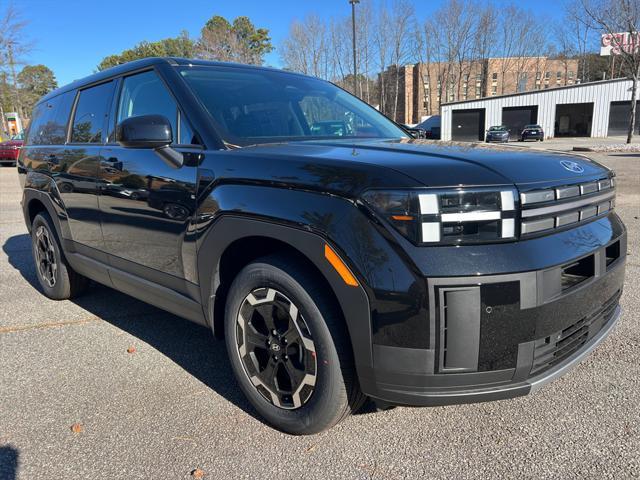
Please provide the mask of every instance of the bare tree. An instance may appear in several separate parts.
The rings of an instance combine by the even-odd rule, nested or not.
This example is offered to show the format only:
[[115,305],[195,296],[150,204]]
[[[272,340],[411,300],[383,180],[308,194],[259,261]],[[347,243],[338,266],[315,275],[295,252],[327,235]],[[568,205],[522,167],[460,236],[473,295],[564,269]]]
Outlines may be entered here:
[[[634,134],[636,123],[636,109],[638,81],[640,77],[640,36],[638,29],[640,22],[640,0],[635,0],[580,0],[587,18],[593,27],[598,29],[604,33],[610,35],[612,45],[624,66],[628,76],[632,81],[632,91],[627,138],[626,142],[631,143]],[[623,32],[627,35],[616,35]]]
[[374,46],[377,51],[379,76],[379,109],[383,112],[387,112],[387,91],[388,87],[387,83],[388,77],[386,73],[390,56],[389,48],[391,36],[390,21],[390,14],[385,4],[380,4],[378,10],[378,15],[373,36],[373,42]]
[[477,18],[477,23],[475,29],[474,58],[480,65],[480,90],[483,97],[488,96],[488,64],[491,53],[494,47],[495,38],[494,37],[498,27],[498,19],[495,8],[491,5],[485,3],[481,8]]
[[316,14],[310,14],[301,21],[295,21],[291,24],[289,36],[283,43],[281,47],[281,55],[286,68],[292,70],[322,78],[329,79],[331,71],[328,58],[328,41],[326,24]]
[[392,116],[394,120],[398,118],[399,95],[400,87],[400,68],[404,65],[411,54],[411,32],[413,31],[414,13],[413,6],[406,0],[395,0],[392,8],[392,12],[389,17],[390,22],[389,26],[390,40],[391,41],[390,58],[391,63],[395,68],[395,83]]
[[[32,47],[31,43],[25,40],[25,35],[24,30],[28,22],[22,16],[13,3],[10,3],[0,18],[0,69],[4,71],[8,71],[8,75],[11,79],[11,85],[9,86],[14,102],[13,108],[22,118],[26,118],[20,95],[17,76],[16,66],[23,63],[22,58],[31,51]],[[4,124],[4,115],[2,123]]]

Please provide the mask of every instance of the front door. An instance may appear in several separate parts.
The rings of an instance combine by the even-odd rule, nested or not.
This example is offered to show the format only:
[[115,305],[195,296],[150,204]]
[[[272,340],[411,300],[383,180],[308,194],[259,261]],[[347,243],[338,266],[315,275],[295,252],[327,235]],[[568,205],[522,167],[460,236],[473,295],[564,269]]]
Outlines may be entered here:
[[[166,163],[151,149],[128,149],[112,143],[105,146],[100,153],[100,169],[101,189],[100,200],[101,220],[105,249],[109,255],[112,266],[146,279],[179,290],[181,280],[195,281],[195,276],[192,272],[195,244],[189,237],[189,226],[195,210],[197,167],[185,165],[178,169]],[[163,115],[171,121],[174,138],[174,148],[181,151],[179,137],[190,138],[191,134],[184,120],[180,120],[177,104],[155,71],[151,70],[124,78],[117,104],[116,121],[120,122],[126,118],[151,114]]]

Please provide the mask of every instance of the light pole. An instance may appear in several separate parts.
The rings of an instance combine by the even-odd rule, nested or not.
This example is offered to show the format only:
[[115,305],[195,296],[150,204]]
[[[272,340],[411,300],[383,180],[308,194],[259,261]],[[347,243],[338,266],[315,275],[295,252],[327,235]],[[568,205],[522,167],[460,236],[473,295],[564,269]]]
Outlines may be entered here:
[[359,0],[348,0],[352,8],[352,39],[353,61],[353,91],[354,95],[357,95],[357,67],[356,44],[356,37],[355,14],[355,5],[361,1]]

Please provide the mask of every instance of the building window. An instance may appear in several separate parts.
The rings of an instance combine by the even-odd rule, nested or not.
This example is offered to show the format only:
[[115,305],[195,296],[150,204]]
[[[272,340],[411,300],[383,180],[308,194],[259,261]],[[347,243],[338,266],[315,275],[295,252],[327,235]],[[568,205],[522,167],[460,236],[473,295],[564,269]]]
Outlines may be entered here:
[[452,102],[454,100],[454,96],[455,95],[451,94],[449,96],[449,102]]
[[492,95],[496,95],[497,93],[497,87],[498,86],[494,85],[492,87]]
[[559,79],[563,78],[562,77],[562,72],[560,71],[559,70],[556,74],[556,78]]
[[467,96],[465,93],[463,96],[463,100],[467,100]]
[[568,77],[571,78],[575,77],[574,76],[574,72],[573,71],[569,71],[568,73]]
[[463,78],[465,82],[468,82],[469,78],[469,74],[465,74]]
[[549,87],[549,86],[547,82],[544,86],[545,89],[548,89]]
[[430,88],[428,83],[424,83],[424,85],[423,85],[425,90],[429,90],[429,88]]
[[475,94],[476,98],[480,98],[481,96],[481,90],[480,88],[476,88]]
[[546,73],[545,71],[545,79],[549,79],[551,75],[551,72],[547,71]]
[[498,77],[498,73],[497,72],[493,72],[495,73],[492,73],[492,80],[497,81]]
[[537,71],[539,72],[536,72],[536,80],[540,80],[541,78],[541,72]]
[[480,74],[476,74],[476,80],[477,82],[481,82],[482,80],[482,75]]

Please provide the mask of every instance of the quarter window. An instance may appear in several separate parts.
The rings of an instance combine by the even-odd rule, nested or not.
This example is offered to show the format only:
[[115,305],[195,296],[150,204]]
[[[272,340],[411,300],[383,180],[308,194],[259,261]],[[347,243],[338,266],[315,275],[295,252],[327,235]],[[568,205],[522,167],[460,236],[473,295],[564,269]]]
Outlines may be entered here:
[[102,143],[102,138],[114,86],[113,81],[96,86],[81,91],[75,112],[74,117],[71,139],[71,143]]
[[66,140],[66,130],[75,94],[75,92],[67,92],[38,105],[34,110],[33,119],[30,126],[27,143],[31,145],[55,145],[64,144]]

